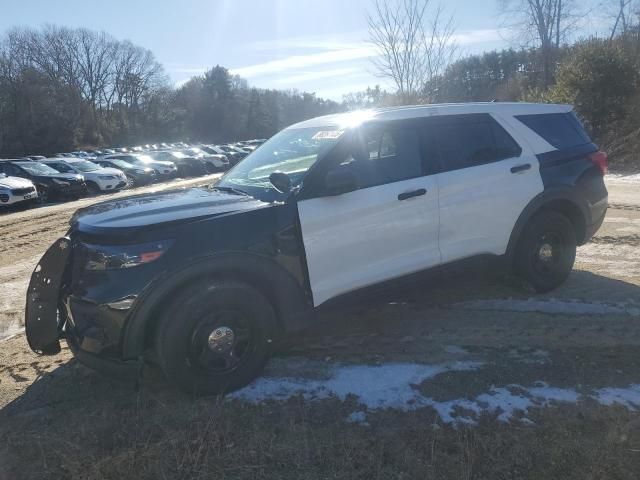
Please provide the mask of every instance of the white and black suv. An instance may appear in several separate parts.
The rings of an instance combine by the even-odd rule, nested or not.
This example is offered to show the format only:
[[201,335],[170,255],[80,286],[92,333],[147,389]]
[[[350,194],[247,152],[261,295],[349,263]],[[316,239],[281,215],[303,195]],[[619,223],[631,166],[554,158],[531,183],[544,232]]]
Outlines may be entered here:
[[602,224],[607,208],[607,193],[603,179],[608,159],[591,141],[569,106],[507,103],[409,106],[313,118],[281,131],[226,174],[215,186],[149,194],[99,203],[75,212],[68,234],[53,244],[35,269],[27,294],[26,329],[30,348],[45,355],[60,352],[59,338],[64,338],[80,361],[98,368],[117,370],[137,366],[142,358],[155,358],[170,379],[189,392],[218,393],[243,386],[259,373],[279,336],[313,322],[318,312],[357,292],[466,259],[489,255],[504,261],[541,293],[559,286],[572,270],[577,246],[586,242]]

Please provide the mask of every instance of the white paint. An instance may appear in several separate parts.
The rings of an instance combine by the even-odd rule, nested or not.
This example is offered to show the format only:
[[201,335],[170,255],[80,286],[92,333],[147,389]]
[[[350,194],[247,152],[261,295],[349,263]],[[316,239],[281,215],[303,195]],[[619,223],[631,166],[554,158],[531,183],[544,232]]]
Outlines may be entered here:
[[[440,253],[438,247],[438,190],[433,176],[417,178],[359,190],[336,196],[310,199],[299,202],[298,207],[313,299],[316,306],[333,297],[363,287],[425,269],[440,264]],[[428,190],[425,195],[402,201],[397,200],[399,194],[421,188]]]
[[[534,154],[524,144],[521,156],[487,164],[436,174],[439,194],[440,221],[439,244],[442,256],[442,262],[446,263],[479,254],[492,254],[501,255],[505,253],[514,225],[524,209],[535,196],[542,192],[544,188],[539,171],[539,163]],[[510,168],[530,163],[531,169],[512,175]]]
[[576,403],[585,398],[590,398],[606,406],[618,404],[635,411],[640,405],[640,385],[634,385],[624,388],[602,388],[583,398],[575,389],[553,387],[543,382],[535,382],[533,386],[509,385],[502,387],[493,387],[472,399],[460,398],[444,401],[438,401],[420,393],[416,386],[426,380],[448,371],[460,371],[477,369],[482,365],[474,362],[459,362],[446,365],[401,364],[338,366],[332,367],[328,378],[323,379],[263,377],[243,389],[230,394],[228,398],[259,404],[266,401],[282,401],[299,394],[307,401],[337,398],[343,401],[352,395],[366,410],[355,410],[345,421],[366,425],[367,412],[390,408],[402,411],[410,411],[432,406],[444,423],[460,423],[475,424],[481,414],[495,414],[498,420],[507,422],[517,416],[522,423],[529,424],[533,423],[525,417],[530,409],[546,407],[555,403]]
[[563,300],[555,299],[541,300],[530,298],[525,300],[515,299],[498,299],[478,300],[453,304],[453,308],[459,308],[471,310],[488,310],[522,312],[535,312],[551,314],[574,315],[628,315],[635,316],[640,315],[640,305],[616,303],[617,304],[608,304],[597,302],[584,302],[577,300]]

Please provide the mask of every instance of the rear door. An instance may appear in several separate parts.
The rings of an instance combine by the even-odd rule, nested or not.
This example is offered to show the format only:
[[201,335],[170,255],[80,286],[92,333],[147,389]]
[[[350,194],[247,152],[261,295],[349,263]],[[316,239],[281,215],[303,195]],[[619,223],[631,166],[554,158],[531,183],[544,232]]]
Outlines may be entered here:
[[366,126],[360,130],[362,150],[357,156],[347,152],[332,161],[334,166],[350,169],[357,176],[359,189],[336,196],[325,196],[321,190],[316,197],[299,201],[298,207],[314,304],[318,305],[338,295],[440,264],[440,253],[438,247],[438,191],[434,176],[426,174],[421,159],[416,124],[411,122],[387,122],[382,124]]
[[427,127],[437,141],[440,172],[437,176],[439,195],[440,227],[439,242],[443,263],[480,254],[504,254],[515,222],[527,204],[543,190],[538,161],[525,143],[519,144],[494,117],[488,114],[444,116],[430,120]]

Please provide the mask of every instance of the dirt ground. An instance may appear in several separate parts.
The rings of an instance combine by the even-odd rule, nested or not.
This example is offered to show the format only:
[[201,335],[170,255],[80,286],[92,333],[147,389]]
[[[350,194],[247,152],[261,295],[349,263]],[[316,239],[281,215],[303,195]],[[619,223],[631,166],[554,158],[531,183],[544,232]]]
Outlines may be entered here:
[[473,270],[447,279],[394,292],[357,311],[330,315],[322,324],[291,339],[254,384],[228,398],[191,398],[169,388],[155,369],[147,368],[139,385],[107,378],[78,365],[66,349],[57,357],[38,357],[29,350],[19,328],[28,276],[45,248],[66,230],[66,222],[75,209],[96,200],[90,199],[0,216],[0,336],[13,335],[0,343],[0,480],[22,478],[489,478],[637,478],[640,471],[640,228],[640,179],[607,177],[610,207],[603,227],[592,241],[579,249],[575,269],[566,284],[550,294],[536,295],[501,274]]

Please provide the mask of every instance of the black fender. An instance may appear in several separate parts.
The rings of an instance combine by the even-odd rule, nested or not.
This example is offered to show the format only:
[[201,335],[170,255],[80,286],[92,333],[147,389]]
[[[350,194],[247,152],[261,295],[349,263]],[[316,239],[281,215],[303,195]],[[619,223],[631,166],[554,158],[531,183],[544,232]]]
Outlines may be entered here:
[[586,200],[576,190],[574,186],[559,186],[557,187],[550,187],[546,189],[531,200],[521,213],[515,224],[510,237],[505,255],[508,261],[512,261],[521,234],[529,220],[539,211],[544,208],[555,208],[559,204],[571,208],[574,218],[570,220],[579,222],[577,240],[579,245],[585,242],[584,228],[591,223],[591,214],[589,206]]
[[310,295],[288,271],[272,258],[254,253],[240,252],[238,253],[221,253],[194,259],[177,270],[167,272],[147,286],[139,296],[125,322],[121,341],[122,359],[133,359],[142,355],[148,343],[148,338],[162,309],[177,291],[188,286],[194,281],[205,278],[220,278],[241,280],[261,291],[274,305],[282,333],[303,329],[315,319]]

